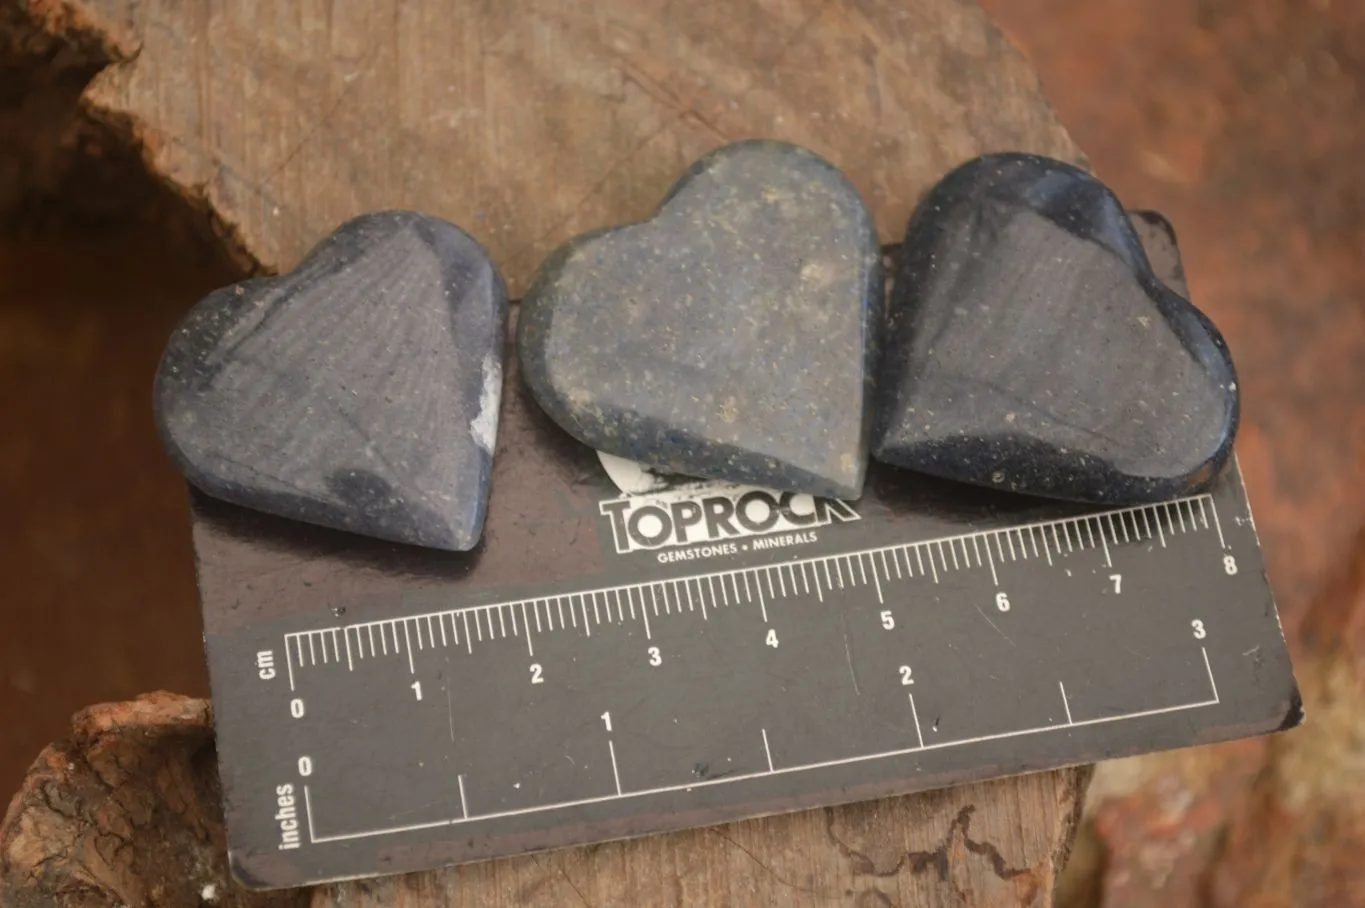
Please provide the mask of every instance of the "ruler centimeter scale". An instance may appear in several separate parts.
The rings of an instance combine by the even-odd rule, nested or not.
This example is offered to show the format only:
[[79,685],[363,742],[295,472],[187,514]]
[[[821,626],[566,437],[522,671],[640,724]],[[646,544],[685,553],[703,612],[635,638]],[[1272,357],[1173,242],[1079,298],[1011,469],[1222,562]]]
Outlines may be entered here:
[[[1000,586],[996,565],[1032,558],[1053,563],[1053,556],[1102,548],[1107,568],[1113,566],[1108,547],[1158,539],[1164,549],[1168,544],[1162,518],[1176,535],[1210,529],[1210,514],[1222,549],[1227,549],[1214,501],[1206,494],[1158,504],[826,556],[562,594],[295,632],[284,634],[291,692],[295,687],[293,670],[343,661],[354,672],[356,659],[406,655],[410,672],[416,674],[414,653],[438,646],[471,647],[489,641],[517,638],[525,640],[529,656],[535,656],[533,635],[570,630],[592,637],[592,625],[640,621],[646,639],[652,639],[648,617],[697,612],[706,621],[710,611],[741,605],[756,606],[768,623],[767,602],[805,594],[823,598],[860,585],[875,588],[878,603],[886,603],[881,583],[927,576],[938,584],[940,572],[988,568],[995,586]],[[1224,555],[1225,570],[1236,572],[1235,557]],[[995,607],[1008,612],[1008,596],[1000,596]],[[1122,575],[1113,575],[1116,594],[1121,592]]]

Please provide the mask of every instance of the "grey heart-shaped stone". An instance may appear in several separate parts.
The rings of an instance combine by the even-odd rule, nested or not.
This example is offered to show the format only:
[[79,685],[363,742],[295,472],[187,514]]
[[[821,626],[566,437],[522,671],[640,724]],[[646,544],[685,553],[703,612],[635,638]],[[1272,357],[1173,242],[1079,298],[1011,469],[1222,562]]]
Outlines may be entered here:
[[751,141],[720,148],[692,166],[649,221],[577,237],[551,255],[521,306],[517,345],[526,382],[541,407],[572,436],[601,451],[676,473],[833,497],[855,498],[860,494],[867,462],[872,393],[871,378],[883,308],[881,260],[874,224],[857,191],[835,167],[805,149],[778,142]]
[[155,388],[156,415],[166,448],[191,483],[212,496],[264,512],[393,541],[456,551],[472,548],[481,534],[489,491],[501,393],[507,305],[504,283],[479,244],[452,223],[410,212],[382,212],[355,218],[325,240],[291,273],[219,289],[197,303],[171,338],[158,371]]
[[1029,494],[1097,503],[1131,503],[1162,500],[1199,490],[1211,483],[1231,453],[1240,408],[1234,367],[1223,338],[1207,318],[1155,276],[1127,214],[1114,194],[1093,176],[1060,161],[1024,154],[999,154],[972,160],[946,177],[921,202],[909,224],[889,309],[887,341],[879,371],[874,455],[882,461],[956,480]]

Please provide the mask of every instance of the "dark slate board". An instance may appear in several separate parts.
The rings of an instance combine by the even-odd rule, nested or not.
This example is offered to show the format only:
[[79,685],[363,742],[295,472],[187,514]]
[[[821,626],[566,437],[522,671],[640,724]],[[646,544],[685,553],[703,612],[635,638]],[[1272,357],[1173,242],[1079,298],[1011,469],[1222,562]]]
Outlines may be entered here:
[[[1207,495],[1149,507],[1105,511],[969,488],[874,464],[857,503],[823,502],[722,488],[680,488],[629,500],[613,485],[595,453],[566,436],[539,411],[513,374],[506,385],[492,496],[483,542],[470,553],[453,554],[392,545],[259,514],[195,495],[194,523],[232,868],[247,886],[266,888],[397,872],[884,796],[974,780],[1269,732],[1298,724],[1302,710],[1236,461]],[[1136,219],[1159,273],[1182,285],[1170,230],[1156,217]]]

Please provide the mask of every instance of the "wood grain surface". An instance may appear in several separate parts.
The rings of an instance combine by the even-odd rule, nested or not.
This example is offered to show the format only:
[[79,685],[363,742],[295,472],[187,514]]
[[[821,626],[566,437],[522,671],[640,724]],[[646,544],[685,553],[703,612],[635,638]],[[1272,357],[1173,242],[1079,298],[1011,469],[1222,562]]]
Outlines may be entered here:
[[[1048,108],[1032,71],[971,0],[743,0],[679,3],[654,0],[491,2],[432,0],[386,3],[249,0],[0,0],[0,27],[50,36],[100,67],[72,115],[135,152],[184,205],[206,217],[240,261],[263,272],[286,269],[341,221],[366,211],[406,206],[451,219],[482,240],[518,296],[547,251],[574,233],[647,216],[689,162],[725,142],[752,137],[780,138],[806,145],[844,169],[872,207],[883,242],[896,241],[921,193],[951,167],[976,154],[1013,148],[1084,162]],[[1075,769],[685,833],[315,890],[312,905],[1048,905],[1077,822],[1087,771]],[[76,873],[89,856],[36,836],[49,798],[25,785],[0,835],[0,890],[21,880],[35,903],[60,889],[64,865]],[[131,848],[111,854],[98,879],[108,899],[55,904],[152,904],[153,886]],[[100,828],[100,803],[83,800],[72,809]],[[156,828],[135,826],[119,835],[156,836]]]

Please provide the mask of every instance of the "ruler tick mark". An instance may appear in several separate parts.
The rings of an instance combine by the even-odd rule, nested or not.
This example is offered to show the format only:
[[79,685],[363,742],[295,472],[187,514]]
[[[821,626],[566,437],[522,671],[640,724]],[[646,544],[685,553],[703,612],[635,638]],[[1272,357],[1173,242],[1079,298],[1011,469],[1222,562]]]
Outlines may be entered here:
[[1049,566],[1053,565],[1052,554],[1049,547],[1045,530],[1041,527],[1037,528],[1038,534],[1042,536],[1043,540],[1043,544],[1042,549]]
[[879,578],[877,576],[874,563],[873,570],[873,579],[879,604],[884,604],[884,600]]
[[986,552],[993,582],[998,588],[999,582],[993,556],[990,551],[989,542],[988,540],[986,547]]
[[[695,607],[690,582],[685,580],[683,584],[686,594],[689,612],[695,612]],[[681,601],[680,603],[680,614],[681,612]]]
[[[643,593],[641,595],[641,614],[643,621],[646,634],[647,640],[652,639],[652,635],[649,620],[649,610],[644,606]],[[657,599],[655,593],[655,585],[650,585],[649,589],[655,615],[657,616],[658,612],[657,607]]]
[[457,779],[461,802],[462,814],[464,819],[468,819],[469,814],[467,804],[464,785],[464,775],[460,774]]
[[908,696],[916,731],[918,744],[919,749],[924,749],[924,744],[921,728],[919,722],[913,693],[909,693]]
[[1011,561],[1017,561],[1018,559],[1014,546],[1013,540],[1008,532],[1004,533],[1009,549],[1009,556]]
[[[587,613],[587,604],[583,597],[580,594],[579,599],[580,608],[582,608],[584,620],[584,626],[587,636],[591,637],[591,624],[589,621]],[[596,607],[594,601],[594,610]]]
[[[1107,568],[1108,567],[1112,567],[1112,563],[1106,541],[1105,540],[1102,525],[1100,528],[1100,538],[1103,548]],[[1087,521],[1087,528],[1089,524]]]
[[[947,569],[947,564],[943,549],[943,544],[941,540],[937,540],[936,544],[942,568],[946,573]],[[932,549],[931,551],[931,565],[932,563]]]
[[1021,531],[1016,529],[1012,532],[1018,538],[1019,544],[1019,551],[1023,559],[1027,561],[1029,558],[1026,545]]
[[[973,544],[973,548],[976,558],[976,566],[978,567],[982,566],[981,553],[981,549],[977,535],[973,535],[971,538]],[[989,555],[989,545],[987,545],[987,551]]]
[[762,590],[761,585],[758,585],[758,596],[762,617],[765,623],[769,621],[766,609],[766,605]]
[[[472,655],[472,639],[469,631],[468,622],[468,612],[466,611],[461,613],[462,622],[464,627],[465,635],[465,640],[468,652]],[[452,627],[454,627],[453,615],[452,617]],[[456,642],[458,643],[458,638]]]
[[[997,552],[1002,562],[1005,560],[1005,554],[1000,541],[1000,532],[997,531],[991,534],[995,541],[997,548]],[[989,551],[989,540],[987,546]]]
[[313,641],[313,636],[311,632],[306,635],[307,636],[309,651],[309,665],[316,665],[316,659]]
[[[522,623],[525,627],[526,631],[526,638],[529,656],[534,658],[534,653],[529,621],[526,614],[526,602],[523,600],[520,604],[522,615]],[[515,632],[515,612],[513,618]]]
[[[951,540],[949,542],[949,551],[952,556],[955,571],[961,569],[957,555],[956,548]],[[940,554],[942,551],[941,546],[940,548]],[[945,571],[946,569],[946,562],[945,564]]]
[[762,736],[766,758],[767,758],[768,770],[771,773],[775,771],[772,757],[766,732],[766,729],[761,729]]
[[624,616],[624,610],[620,600],[620,591],[619,590],[613,590],[613,594],[616,604],[618,618],[618,622],[623,624],[625,619]]
[[743,576],[745,588],[745,595],[747,600],[751,603],[753,602],[753,595],[749,580],[748,572],[743,572]]
[[1067,719],[1067,724],[1072,725],[1074,724],[1069,706],[1069,702],[1064,685],[1060,680],[1059,683],[1059,687],[1063,701]]
[[[1221,549],[1226,550],[1227,546],[1224,540],[1223,532],[1221,528],[1221,522],[1218,515],[1216,503],[1210,499],[1209,505],[1213,513],[1215,526],[1216,526]],[[1253,533],[1255,530],[1254,523],[1253,525]]]
[[349,629],[343,629],[343,639],[345,644],[347,655],[348,670],[353,671],[354,670],[351,647],[349,637]]
[[[704,622],[709,620],[706,601],[706,590],[702,588],[700,579],[697,579],[697,587],[698,599],[700,603]],[[708,585],[710,589],[712,597],[712,605],[715,606],[715,599],[714,586],[710,577],[708,577]]]
[[[532,607],[536,622],[536,629],[537,633],[542,633],[542,628],[541,619],[539,606],[539,602],[533,602]],[[547,608],[547,618],[548,616],[548,606]]]
[[617,794],[618,796],[622,795],[622,790],[614,747],[614,744],[610,738],[608,742]]
[[778,584],[782,597],[785,598],[789,595],[786,586],[786,581],[783,575],[781,567],[777,569]]
[[769,598],[777,598],[772,580],[772,570],[770,567],[764,569],[764,575],[768,588],[768,592]]
[[415,675],[415,667],[408,629],[408,621],[403,621],[404,635],[404,639],[406,643],[406,648],[409,659],[410,673]]
[[1207,652],[1206,647],[1201,646],[1201,651],[1206,668],[1214,698],[1214,704],[1221,703],[1212,671],[1211,666]]
[[305,805],[305,810],[308,823],[310,843],[315,843],[314,828],[311,809],[311,800],[308,785],[303,786]]

